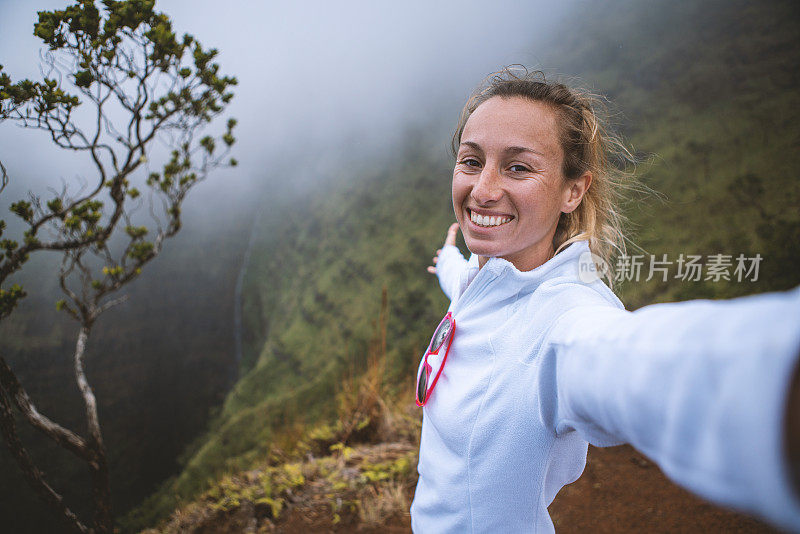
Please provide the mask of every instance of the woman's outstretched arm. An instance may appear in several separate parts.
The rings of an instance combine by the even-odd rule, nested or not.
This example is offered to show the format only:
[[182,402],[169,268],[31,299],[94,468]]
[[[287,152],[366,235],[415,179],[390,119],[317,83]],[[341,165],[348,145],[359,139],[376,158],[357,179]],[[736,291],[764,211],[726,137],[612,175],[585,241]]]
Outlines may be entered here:
[[[796,365],[791,383],[785,420],[784,423],[786,429],[785,436],[785,448],[789,461],[790,474],[796,494],[800,496],[800,364]],[[800,350],[797,357],[797,361],[800,362]]]
[[724,301],[695,301],[647,306],[633,313],[600,306],[582,306],[565,313],[550,331],[548,348],[542,363],[545,376],[556,382],[558,397],[552,424],[558,433],[578,431],[592,444],[603,446],[627,442],[652,459],[673,481],[716,503],[752,513],[782,527],[800,532],[800,500],[794,484],[793,462],[798,456],[798,381],[796,377],[800,344],[800,287],[790,292],[759,295]]
[[428,272],[437,275],[442,290],[449,299],[453,300],[457,293],[459,286],[461,273],[466,267],[468,262],[461,254],[456,246],[456,238],[459,227],[458,223],[454,223],[448,228],[446,240],[442,248],[437,250],[433,260],[433,265],[427,268]]

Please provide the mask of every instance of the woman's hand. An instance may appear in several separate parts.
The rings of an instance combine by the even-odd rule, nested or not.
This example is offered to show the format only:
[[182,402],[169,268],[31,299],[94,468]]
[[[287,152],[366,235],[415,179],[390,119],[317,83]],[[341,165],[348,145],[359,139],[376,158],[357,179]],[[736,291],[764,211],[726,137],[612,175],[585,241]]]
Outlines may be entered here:
[[[459,227],[458,223],[453,223],[448,229],[446,239],[444,245],[456,245],[456,238]],[[441,249],[437,249],[436,254],[433,258],[433,265],[427,267],[427,271],[432,274],[436,274],[436,268],[435,266],[438,262],[438,257],[441,252]]]

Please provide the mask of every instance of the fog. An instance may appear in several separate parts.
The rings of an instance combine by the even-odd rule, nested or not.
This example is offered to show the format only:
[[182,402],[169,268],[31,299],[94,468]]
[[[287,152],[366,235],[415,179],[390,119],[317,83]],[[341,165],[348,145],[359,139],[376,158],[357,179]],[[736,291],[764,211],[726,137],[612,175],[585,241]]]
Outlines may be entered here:
[[[191,33],[207,48],[218,47],[222,74],[237,76],[236,95],[225,115],[239,119],[234,155],[240,162],[238,169],[218,171],[220,177],[198,187],[188,208],[196,209],[223,196],[233,201],[269,187],[279,187],[283,180],[313,181],[317,169],[331,159],[364,160],[391,150],[410,125],[420,125],[433,116],[449,117],[452,124],[472,88],[489,73],[506,64],[518,63],[539,67],[538,58],[530,52],[532,44],[546,42],[549,30],[566,11],[545,2],[457,2],[309,2],[273,3],[234,1],[224,4],[208,1],[162,0],[155,7],[170,16],[177,34]],[[7,122],[0,124],[0,158],[13,180],[1,203],[6,205],[30,187],[93,175],[86,155],[63,152],[53,147],[44,132],[23,130]],[[31,34],[38,10],[62,8],[67,2],[40,0],[27,2],[0,1],[0,63],[14,81],[24,78],[39,79],[41,42]],[[442,135],[442,147],[447,146],[447,135]]]

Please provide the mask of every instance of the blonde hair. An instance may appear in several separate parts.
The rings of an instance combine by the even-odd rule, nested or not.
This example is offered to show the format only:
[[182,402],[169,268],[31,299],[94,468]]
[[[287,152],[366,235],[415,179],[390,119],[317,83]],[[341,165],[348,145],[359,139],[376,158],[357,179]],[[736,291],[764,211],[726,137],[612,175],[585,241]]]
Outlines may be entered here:
[[550,105],[558,115],[559,135],[564,155],[563,172],[566,180],[576,179],[588,172],[592,175],[591,185],[585,193],[579,206],[570,213],[562,213],[553,240],[555,254],[571,243],[587,239],[591,251],[602,259],[610,269],[615,257],[626,253],[624,227],[627,221],[621,212],[621,204],[625,197],[623,191],[644,189],[635,180],[634,172],[626,169],[636,164],[634,156],[623,143],[621,138],[608,127],[604,99],[585,90],[568,87],[562,83],[546,80],[542,71],[529,72],[523,67],[510,66],[490,75],[474,92],[462,110],[452,143],[452,152],[456,157],[466,121],[479,105],[496,95],[503,98],[521,97]]

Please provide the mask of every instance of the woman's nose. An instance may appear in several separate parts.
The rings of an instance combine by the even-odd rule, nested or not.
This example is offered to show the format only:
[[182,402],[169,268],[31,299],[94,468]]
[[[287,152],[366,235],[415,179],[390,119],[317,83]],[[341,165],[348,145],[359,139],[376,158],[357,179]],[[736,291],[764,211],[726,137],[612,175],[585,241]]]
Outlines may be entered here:
[[473,187],[471,195],[477,203],[483,205],[498,201],[502,195],[502,191],[499,173],[491,167],[485,166],[479,176],[477,181]]

